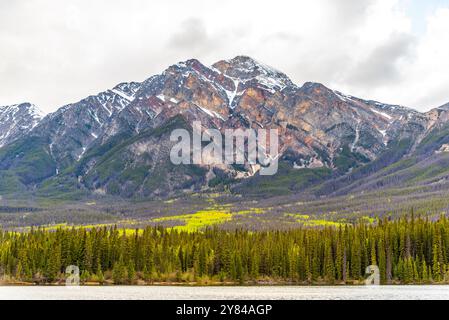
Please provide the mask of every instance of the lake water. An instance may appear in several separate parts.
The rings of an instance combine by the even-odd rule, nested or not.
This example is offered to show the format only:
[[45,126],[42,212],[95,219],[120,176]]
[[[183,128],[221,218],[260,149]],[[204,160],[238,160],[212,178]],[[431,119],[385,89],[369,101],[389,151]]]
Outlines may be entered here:
[[20,299],[33,300],[56,300],[60,299],[67,300],[197,300],[231,300],[235,299],[244,300],[322,300],[377,300],[381,299],[392,300],[417,300],[438,299],[449,300],[449,286],[391,286],[369,287],[298,287],[277,286],[227,287],[190,287],[168,286],[116,286],[71,288],[63,287],[42,287],[0,286],[0,300],[9,299],[16,300]]

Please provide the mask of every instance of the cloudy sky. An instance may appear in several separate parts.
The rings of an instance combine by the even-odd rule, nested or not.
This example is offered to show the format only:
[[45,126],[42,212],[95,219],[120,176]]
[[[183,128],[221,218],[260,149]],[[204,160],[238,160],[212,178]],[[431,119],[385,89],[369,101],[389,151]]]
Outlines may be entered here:
[[141,81],[179,61],[196,58],[206,64],[240,55],[249,55],[286,73],[300,86],[307,81],[321,82],[330,87],[352,95],[408,106],[425,111],[449,102],[449,0],[246,0],[75,0],[18,0],[14,1],[0,0],[0,106],[29,101],[50,112],[67,103],[74,102],[125,81]]

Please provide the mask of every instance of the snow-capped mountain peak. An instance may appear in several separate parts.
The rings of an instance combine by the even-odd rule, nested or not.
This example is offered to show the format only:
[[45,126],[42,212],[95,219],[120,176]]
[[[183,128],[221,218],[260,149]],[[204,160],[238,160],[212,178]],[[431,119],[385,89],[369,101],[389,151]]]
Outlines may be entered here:
[[1,147],[25,135],[33,129],[42,119],[46,114],[36,106],[29,103],[21,103],[23,104],[18,104],[6,106],[0,106],[0,147]]
[[221,61],[213,65],[213,67],[232,79],[238,79],[244,83],[252,81],[257,82],[266,88],[269,92],[280,91],[287,87],[293,87],[295,86],[288,76],[272,67],[271,67],[252,58],[245,56],[238,56],[232,59]]

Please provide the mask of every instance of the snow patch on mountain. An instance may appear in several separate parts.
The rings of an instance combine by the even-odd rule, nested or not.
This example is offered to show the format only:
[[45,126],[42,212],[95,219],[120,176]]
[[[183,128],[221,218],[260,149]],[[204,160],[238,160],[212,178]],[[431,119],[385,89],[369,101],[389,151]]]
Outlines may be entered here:
[[388,120],[392,120],[393,118],[392,116],[384,112],[381,112],[377,110],[372,108],[371,111],[384,117],[388,119]]
[[131,102],[135,99],[133,98],[135,97],[129,96],[126,94],[120,91],[115,89],[111,89],[112,92],[118,95]]

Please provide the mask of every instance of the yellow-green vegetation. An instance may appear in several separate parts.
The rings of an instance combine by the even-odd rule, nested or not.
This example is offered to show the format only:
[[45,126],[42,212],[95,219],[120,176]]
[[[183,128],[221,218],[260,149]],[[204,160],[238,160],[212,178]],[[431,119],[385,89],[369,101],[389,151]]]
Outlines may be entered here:
[[290,217],[296,220],[296,221],[304,226],[311,227],[343,227],[348,224],[347,223],[341,220],[342,221],[334,221],[322,219],[311,219],[310,215],[298,214],[294,214],[288,213],[290,214],[285,214],[286,217]]
[[197,213],[174,216],[164,217],[153,219],[152,222],[156,223],[179,222],[184,224],[172,228],[181,231],[193,232],[215,225],[223,224],[223,223],[231,221],[234,217],[238,216],[254,214],[258,215],[265,213],[265,210],[258,208],[236,211],[231,211],[228,206],[215,206],[205,210],[198,211]]
[[311,227],[337,227],[335,228],[341,227],[345,227],[343,226],[347,224],[346,223],[340,222],[331,221],[327,220],[319,219],[318,220],[314,220],[304,221],[303,224],[304,226]]
[[[298,226],[319,228],[322,227],[333,227],[338,228],[358,221],[362,223],[371,224],[375,224],[378,220],[367,215],[363,216],[358,211],[359,219],[349,219],[335,211],[331,211],[325,214],[318,215],[292,212],[278,213],[276,209],[271,207],[267,208],[249,207],[238,208],[235,204],[221,204],[213,202],[209,207],[196,211],[177,214],[170,216],[166,215],[153,217],[131,218],[126,218],[109,222],[86,224],[79,225],[68,222],[64,223],[41,225],[40,228],[46,231],[54,231],[60,229],[81,229],[90,230],[95,228],[112,227],[116,226],[121,229],[130,234],[135,233],[135,229],[147,226],[152,226],[159,225],[165,228],[188,232],[203,231],[209,227],[218,226],[223,225],[224,228],[239,228],[251,225],[256,225],[262,228],[273,223],[278,223],[282,227]],[[23,227],[14,229],[21,232],[29,232],[32,227]]]
[[259,208],[251,208],[253,209],[244,210],[233,212],[234,215],[241,215],[258,214],[263,214],[267,212],[263,209]]
[[232,220],[232,215],[229,211],[225,210],[202,210],[204,211],[199,211],[193,214],[182,215],[153,219],[153,222],[162,222],[179,221],[185,223],[184,225],[174,227],[175,230],[182,231],[193,232],[204,228],[210,226],[223,223]]
[[302,221],[305,220],[309,220],[310,218],[310,216],[309,215],[297,214],[285,214],[285,216],[294,218],[294,219]]
[[360,219],[362,223],[371,224],[377,223],[378,222],[378,218],[375,218],[367,216],[362,216],[364,217],[360,217],[362,218]]

